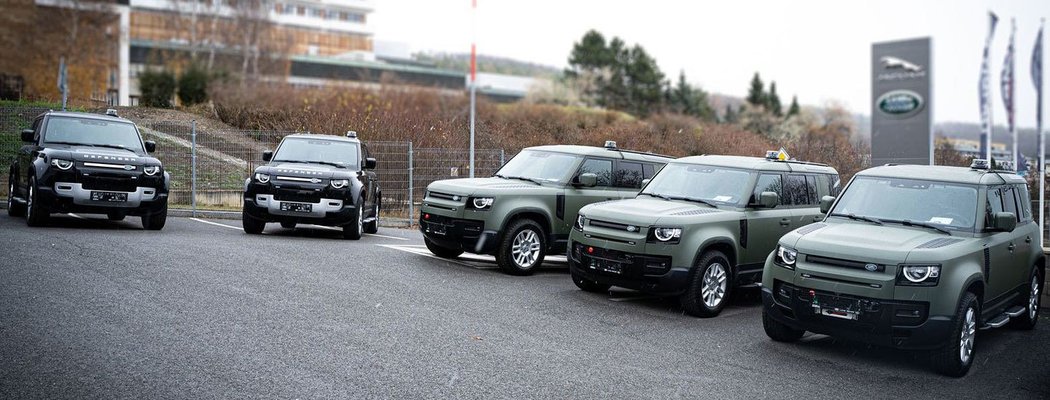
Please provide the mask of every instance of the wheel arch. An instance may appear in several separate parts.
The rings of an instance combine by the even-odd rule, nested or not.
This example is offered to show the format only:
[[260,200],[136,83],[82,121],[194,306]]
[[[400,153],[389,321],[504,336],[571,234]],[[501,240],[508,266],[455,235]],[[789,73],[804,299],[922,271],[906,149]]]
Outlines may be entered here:
[[550,216],[542,209],[529,207],[525,208],[517,209],[507,214],[500,228],[501,237],[507,233],[506,230],[515,220],[526,218],[531,219],[539,224],[547,242],[547,246],[551,246],[551,239],[553,236],[553,227],[550,221]]
[[690,266],[690,271],[695,270],[696,265],[705,253],[714,250],[722,252],[728,259],[730,265],[728,266],[732,271],[735,276],[737,269],[737,257],[735,245],[731,239],[724,237],[711,238],[703,242],[699,247]]

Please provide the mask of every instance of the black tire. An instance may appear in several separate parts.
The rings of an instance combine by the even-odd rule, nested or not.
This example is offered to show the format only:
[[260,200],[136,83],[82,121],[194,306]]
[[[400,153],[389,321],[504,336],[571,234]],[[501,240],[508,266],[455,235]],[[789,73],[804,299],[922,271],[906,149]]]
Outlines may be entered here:
[[297,225],[297,223],[293,221],[285,221],[280,223],[281,227],[287,229],[294,229]]
[[39,202],[39,196],[36,187],[36,178],[30,176],[26,199],[27,203],[26,208],[26,221],[28,226],[34,227],[46,225],[48,223],[50,216],[50,211],[44,205]]
[[1043,280],[1039,273],[1039,269],[1033,268],[1032,272],[1030,275],[1028,283],[1027,296],[1024,296],[1024,303],[1021,305],[1025,307],[1024,313],[1017,317],[1012,318],[1010,322],[1011,328],[1022,330],[1030,330],[1034,329],[1038,320],[1038,312],[1041,302],[1043,284]]
[[107,216],[108,220],[113,221],[122,221],[126,218],[125,214],[118,212],[109,212],[111,213],[107,213]]
[[449,259],[453,259],[461,255],[464,251],[462,250],[447,248],[434,243],[425,237],[424,238],[424,242],[429,251],[435,255],[441,258]]
[[343,238],[351,240],[359,240],[362,236],[364,226],[363,221],[364,214],[362,209],[363,205],[359,203],[356,209],[354,221],[349,224],[343,226]]
[[162,230],[166,223],[167,211],[167,205],[165,204],[160,210],[143,215],[141,218],[142,225],[145,230],[157,231]]
[[370,222],[365,223],[363,227],[364,232],[370,234],[374,234],[378,233],[379,221],[379,215],[380,207],[378,203],[376,203],[373,209],[374,213],[373,218]]
[[261,234],[265,228],[266,222],[255,218],[251,216],[245,211],[242,210],[242,228],[246,234],[255,235]]
[[[496,257],[498,266],[506,273],[513,275],[532,275],[542,263],[547,250],[547,243],[545,235],[540,225],[531,219],[519,219],[511,223],[505,232],[507,232],[500,241]],[[516,246],[528,246],[528,253],[515,253]]]
[[14,200],[15,186],[15,181],[12,175],[9,179],[9,189],[7,201],[7,212],[9,216],[14,217],[24,217],[26,211],[24,203],[21,203]]
[[764,330],[768,337],[774,341],[789,343],[798,341],[805,334],[805,330],[795,329],[772,318],[764,309],[763,311],[762,321]]
[[[961,299],[951,325],[950,335],[946,339],[948,345],[934,353],[932,362],[935,370],[944,375],[952,377],[961,377],[965,375],[973,364],[976,353],[975,340],[977,331],[980,321],[980,310],[976,294],[968,292]],[[969,333],[969,352],[963,352],[963,332]],[[968,314],[972,318],[967,318]]]
[[[680,297],[680,302],[685,312],[696,317],[707,318],[717,316],[726,305],[733,288],[732,269],[727,257],[719,251],[708,251],[702,255],[690,276],[686,291]],[[705,284],[709,282],[716,289],[711,293],[705,293]]]
[[584,278],[574,273],[570,272],[573,283],[580,289],[587,292],[604,294],[609,292],[611,285],[606,284],[602,284],[598,282]]

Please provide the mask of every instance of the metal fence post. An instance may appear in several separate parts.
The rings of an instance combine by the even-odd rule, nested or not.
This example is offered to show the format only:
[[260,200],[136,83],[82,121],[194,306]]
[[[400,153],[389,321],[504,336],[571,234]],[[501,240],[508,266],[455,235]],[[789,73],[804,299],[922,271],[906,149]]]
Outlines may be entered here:
[[197,145],[196,140],[196,122],[194,118],[191,123],[191,210],[192,208],[191,215],[196,218],[197,204],[197,200],[196,196],[197,188],[197,160],[196,149]]
[[408,161],[407,165],[408,179],[408,214],[407,216],[408,226],[411,227],[413,223],[414,207],[414,188],[413,148],[413,144],[410,140],[408,143]]
[[505,150],[501,148],[500,151],[500,164],[501,168],[504,164],[505,162]]

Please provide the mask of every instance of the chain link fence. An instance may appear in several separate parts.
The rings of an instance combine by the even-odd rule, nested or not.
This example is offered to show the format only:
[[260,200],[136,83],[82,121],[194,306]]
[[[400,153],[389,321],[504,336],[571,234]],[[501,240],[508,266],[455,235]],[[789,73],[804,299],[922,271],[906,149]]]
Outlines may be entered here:
[[[153,121],[138,123],[144,140],[154,140],[158,147],[152,155],[160,160],[172,177],[169,207],[175,209],[237,211],[241,209],[244,182],[259,165],[263,164],[262,151],[274,149],[283,137],[297,132],[220,129],[204,129],[193,121]],[[414,216],[427,185],[436,180],[469,177],[469,151],[464,149],[414,148],[412,142],[365,141],[371,156],[377,159],[378,184],[382,192],[383,220],[385,224],[408,225],[414,222]],[[8,171],[22,145],[19,132],[30,127],[33,119],[48,109],[29,107],[0,107],[0,164],[5,168],[0,178],[0,194],[6,200],[8,188]],[[476,149],[475,154],[476,177],[491,176],[509,157],[502,149]]]

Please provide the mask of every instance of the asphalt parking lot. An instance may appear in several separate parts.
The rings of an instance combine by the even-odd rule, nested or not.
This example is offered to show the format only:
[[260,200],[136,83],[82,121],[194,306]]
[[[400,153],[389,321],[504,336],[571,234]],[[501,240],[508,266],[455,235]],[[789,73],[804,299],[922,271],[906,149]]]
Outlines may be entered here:
[[543,272],[529,277],[506,277],[485,257],[450,262],[427,256],[418,232],[386,228],[359,241],[340,240],[334,231],[314,226],[289,230],[272,223],[262,237],[242,234],[238,221],[171,218],[163,232],[144,232],[136,218],[121,222],[57,215],[49,228],[27,228],[22,220],[0,215],[0,398],[631,398],[1050,398],[1050,312],[1035,331],[992,330],[979,333],[977,362],[966,378],[943,378],[930,370],[922,354],[882,349],[809,334],[798,344],[773,343],[762,332],[760,299],[755,289],[739,291],[719,318],[699,319],[684,315],[674,302],[621,290],[602,296],[579,291],[570,280],[563,260],[550,260]]

